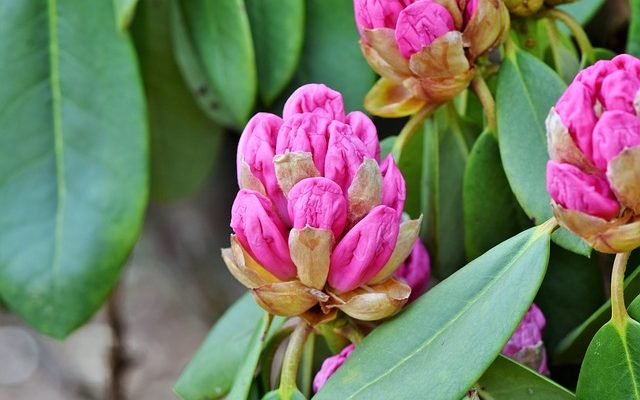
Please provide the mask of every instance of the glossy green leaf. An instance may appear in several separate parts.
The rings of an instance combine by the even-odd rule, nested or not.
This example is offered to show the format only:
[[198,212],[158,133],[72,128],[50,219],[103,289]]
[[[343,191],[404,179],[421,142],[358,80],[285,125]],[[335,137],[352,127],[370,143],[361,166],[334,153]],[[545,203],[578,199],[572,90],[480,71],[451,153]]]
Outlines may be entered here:
[[186,86],[176,65],[170,40],[169,21],[169,6],[176,0],[143,0],[139,7],[138,13],[132,29],[140,60],[147,99],[151,138],[151,195],[154,200],[170,200],[182,197],[199,188],[211,171],[222,139],[222,130],[214,123],[208,119],[198,107]]
[[[551,107],[555,103],[566,87],[561,78],[545,64],[533,56],[521,50],[516,50],[507,55],[500,69],[496,100],[496,105],[501,158],[511,187],[519,203],[530,218],[538,225],[552,216],[549,195],[546,190],[546,164],[548,160],[545,121]],[[579,254],[589,255],[592,249],[577,236],[563,229],[559,229],[553,236],[555,242],[565,248]]]
[[210,85],[209,90],[217,94],[220,102],[224,103],[230,112],[236,125],[242,126],[249,118],[254,106],[257,90],[257,72],[249,21],[243,0],[210,1],[206,0],[182,0],[181,2],[188,31],[196,52],[201,62]]
[[628,53],[638,57],[640,56],[640,0],[630,0],[629,3],[631,8],[631,12],[626,51]]
[[578,398],[582,400],[600,400],[604,399],[621,400],[640,400],[640,323],[628,317],[620,327],[611,321],[603,326],[595,335],[588,349],[581,367],[576,393]]
[[181,5],[180,1],[173,1],[170,5],[170,25],[173,50],[176,62],[190,91],[203,112],[214,121],[222,125],[239,129],[242,127],[234,121],[233,116],[228,106],[220,100],[220,94],[215,91],[207,76],[205,68],[192,40],[188,28]]
[[144,100],[132,44],[127,34],[116,31],[113,3],[107,2],[0,0],[0,74],[5,78],[0,86],[0,148],[4,152],[0,160],[0,294],[8,306],[39,331],[61,339],[84,322],[100,307],[117,281],[120,270],[136,240],[142,223],[148,193],[147,142]]
[[424,149],[424,129],[420,129],[406,144],[397,163],[405,179],[406,187],[406,197],[405,201],[404,212],[408,213],[412,218],[418,218],[423,212],[422,206],[423,186],[425,183],[423,176],[423,165],[426,159],[423,155]]
[[127,29],[131,22],[133,18],[137,4],[139,0],[113,0],[115,9],[116,24],[119,30],[123,31]]
[[397,136],[390,136],[380,141],[380,159],[383,160],[390,153]]
[[637,321],[640,321],[640,296],[637,296],[631,303],[628,308],[629,315],[634,319]]
[[549,249],[548,225],[530,229],[499,245],[475,260],[429,291],[404,310],[401,314],[372,331],[356,348],[346,362],[329,380],[315,398],[319,400],[328,399],[388,399],[390,394],[399,399],[419,399],[428,394],[429,398],[447,400],[460,399],[479,378],[497,356],[529,307],[545,273]]
[[554,349],[567,334],[578,326],[602,305],[605,300],[604,285],[601,270],[596,257],[588,258],[573,253],[553,245],[552,247],[548,270],[536,299],[536,304],[542,309],[547,321],[544,336],[545,345],[549,349]]
[[359,37],[354,20],[353,3],[345,0],[306,0],[305,38],[302,56],[298,71],[295,78],[292,90],[305,83],[323,83],[343,94],[346,110],[359,110],[363,108],[362,104],[364,97],[374,82],[375,76],[363,57],[358,43]]
[[506,357],[500,355],[491,365],[478,381],[479,393],[482,399],[501,400],[568,400],[575,399],[574,394],[551,380],[520,364]]
[[460,245],[464,242],[463,207],[463,181],[465,166],[469,151],[464,132],[467,128],[450,106],[437,111],[436,116],[425,123],[422,161],[421,198],[421,209],[424,216],[424,228],[422,234],[429,250],[432,261],[432,269],[435,275],[442,280],[464,265],[465,257]]
[[246,0],[246,5],[251,25],[251,29],[256,56],[259,87],[261,98],[266,105],[270,105],[285,88],[295,73],[300,57],[304,40],[304,21],[305,5],[304,0]]
[[549,45],[551,53],[552,63],[555,70],[566,83],[570,84],[575,76],[580,71],[580,60],[573,44],[569,38],[556,26],[556,22],[552,20],[546,19],[545,22],[549,38]]
[[521,229],[517,215],[521,212],[509,185],[501,163],[498,144],[492,132],[486,131],[480,137],[474,145],[469,155],[464,175],[463,198],[465,251],[468,259],[474,259],[501,242],[518,233]]
[[590,21],[595,15],[605,2],[605,0],[580,0],[559,6],[560,9],[562,9],[570,14],[580,23],[584,25]]
[[[611,306],[610,301],[607,301],[579,326],[573,330],[559,343],[554,352],[553,359],[554,363],[563,364],[580,363],[583,358],[592,339],[596,333],[611,317]],[[640,295],[640,268],[636,268],[625,280],[625,300],[628,304],[633,299]]]
[[[230,391],[237,373],[240,369],[244,361],[246,351],[249,347],[253,333],[265,312],[255,302],[252,296],[247,293],[228,309],[225,313],[216,323],[192,359],[183,371],[174,387],[174,391],[184,400],[193,400],[216,399],[224,396]],[[271,334],[282,325],[283,318],[276,318],[271,325]]]

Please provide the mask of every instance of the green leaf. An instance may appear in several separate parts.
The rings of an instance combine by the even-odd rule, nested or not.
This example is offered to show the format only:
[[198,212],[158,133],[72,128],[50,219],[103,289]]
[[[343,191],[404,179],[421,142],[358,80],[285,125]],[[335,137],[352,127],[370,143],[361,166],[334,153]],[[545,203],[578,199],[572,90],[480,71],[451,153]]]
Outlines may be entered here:
[[202,111],[210,118],[223,126],[235,128],[239,129],[242,126],[235,122],[230,110],[225,103],[221,102],[219,93],[215,92],[206,74],[204,65],[197,52],[187,26],[183,11],[180,5],[180,1],[172,1],[170,5],[170,26],[174,57],[188,87]]
[[569,38],[558,29],[555,21],[548,19],[544,20],[550,40],[549,45],[551,53],[552,63],[554,68],[566,83],[570,84],[580,69],[580,61],[573,44]]
[[[566,87],[561,78],[545,64],[533,56],[521,50],[516,50],[506,57],[500,69],[496,100],[500,151],[504,168],[511,187],[518,201],[528,216],[538,225],[552,216],[549,196],[546,190],[546,164],[548,160],[545,120],[549,111]],[[553,236],[554,241],[561,246],[578,254],[589,255],[592,249],[577,236],[563,229],[559,229]]]
[[628,36],[627,41],[627,45],[626,49],[627,53],[631,54],[637,57],[640,56],[640,0],[630,0],[629,3],[631,8],[631,12]]
[[546,318],[547,323],[544,333],[545,346],[549,349],[554,349],[563,338],[596,311],[605,300],[602,274],[596,257],[587,258],[552,245],[549,268],[536,299],[536,303],[542,310]]
[[506,357],[500,355],[483,374],[478,383],[480,398],[495,400],[566,400],[575,399],[575,396],[569,391],[551,380],[520,364]]
[[[553,359],[554,363],[563,364],[580,363],[583,358],[592,339],[596,333],[611,317],[611,304],[609,300],[599,308],[586,320],[579,326],[570,332],[560,343],[555,349]],[[640,295],[640,268],[636,268],[625,280],[624,299],[628,302]]]
[[424,218],[423,238],[427,244],[432,260],[432,267],[435,275],[442,280],[464,265],[465,257],[460,245],[464,243],[463,220],[463,181],[465,166],[469,151],[464,132],[468,128],[459,118],[452,106],[437,111],[436,116],[425,123],[422,163],[421,198],[421,208]]
[[521,231],[518,214],[521,212],[510,188],[501,163],[498,144],[492,132],[486,131],[480,137],[474,145],[469,156],[464,174],[463,197],[465,251],[468,259],[474,259],[501,242]]
[[637,321],[640,320],[640,296],[637,296],[631,303],[628,308],[629,315],[634,319]]
[[304,0],[246,0],[247,13],[250,19],[257,64],[258,79],[261,98],[266,105],[270,105],[285,88],[295,73],[300,57],[304,40]]
[[[380,159],[382,160],[387,157],[388,154],[390,153],[394,143],[397,138],[397,136],[390,136],[380,141]],[[406,207],[406,202],[405,205]]]
[[640,323],[627,317],[620,327],[612,321],[605,324],[597,333],[590,344],[581,368],[576,392],[579,399],[590,400],[615,399],[634,400],[640,400]]
[[549,225],[532,228],[499,245],[475,260],[429,291],[404,310],[401,314],[372,331],[356,348],[344,365],[331,378],[314,399],[388,399],[390,394],[399,399],[419,399],[428,394],[429,398],[447,400],[460,399],[490,365],[506,343],[530,305],[545,273],[549,249]]
[[176,65],[170,41],[169,22],[169,8],[176,0],[142,0],[132,31],[138,51],[147,99],[151,138],[151,195],[154,200],[173,200],[189,194],[200,187],[211,171],[222,139],[222,130],[205,116],[198,107],[186,86]]
[[229,109],[236,125],[242,126],[249,118],[254,106],[257,89],[257,74],[249,21],[243,0],[210,1],[206,0],[181,0],[187,28],[198,56],[201,61],[212,91],[218,95],[221,102]]
[[138,1],[139,0],[113,0],[115,9],[116,24],[119,30],[122,31],[126,30],[130,24],[133,18]]
[[605,0],[579,0],[568,4],[564,4],[558,7],[567,12],[573,16],[580,24],[585,25],[592,19],[605,2]]
[[397,163],[405,179],[406,187],[406,197],[404,211],[409,214],[412,218],[417,218],[423,213],[422,204],[423,186],[425,183],[423,176],[423,164],[427,161],[423,156],[424,150],[424,129],[420,128],[408,142],[405,146]]
[[143,218],[148,193],[147,142],[144,100],[132,44],[127,34],[116,31],[113,3],[109,2],[2,0],[0,4],[0,60],[0,74],[5,78],[0,86],[0,148],[4,151],[0,161],[0,293],[7,305],[40,332],[62,338],[86,321],[102,304],[117,281],[120,270],[137,239]]
[[358,43],[359,37],[354,21],[353,2],[342,0],[306,0],[306,14],[305,39],[302,57],[294,82],[293,89],[305,83],[322,83],[342,93],[345,101],[345,110],[353,110],[362,109],[363,98],[374,83],[375,76],[363,57]]
[[[225,396],[230,390],[234,382],[234,378],[244,362],[245,354],[250,345],[253,332],[265,313],[255,302],[252,296],[248,292],[231,306],[216,323],[192,359],[183,371],[174,387],[174,391],[184,400],[194,400],[215,399]],[[270,335],[283,324],[283,318],[276,318],[271,325]]]

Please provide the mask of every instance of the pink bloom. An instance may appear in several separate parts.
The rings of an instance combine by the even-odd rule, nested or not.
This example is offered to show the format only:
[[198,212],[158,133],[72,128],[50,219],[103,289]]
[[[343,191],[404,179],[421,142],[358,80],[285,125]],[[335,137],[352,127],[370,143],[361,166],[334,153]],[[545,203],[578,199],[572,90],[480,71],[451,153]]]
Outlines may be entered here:
[[331,256],[331,266],[329,272],[328,281],[331,286],[340,292],[347,292],[365,283],[376,275],[389,259],[394,249],[399,231],[400,221],[395,210],[389,207],[380,205],[374,208],[368,214],[346,233],[342,239],[336,246]]
[[322,365],[320,369],[314,378],[313,385],[314,392],[318,392],[324,385],[330,377],[334,374],[337,369],[341,367],[350,355],[355,348],[355,344],[351,344],[346,347],[338,354],[330,357],[325,360]]
[[283,117],[286,121],[295,114],[306,113],[312,113],[317,116],[326,118],[332,120],[344,121],[345,117],[342,95],[338,92],[333,90],[322,84],[307,84],[294,91],[284,105]]
[[272,208],[272,203],[258,192],[242,189],[237,195],[232,208],[231,226],[243,247],[259,262],[268,270],[280,279],[285,280],[295,277],[297,271],[290,258],[287,242],[287,228]]
[[278,133],[276,147],[276,154],[283,154],[287,151],[303,151],[311,153],[315,166],[321,174],[324,172],[324,166],[327,150],[329,136],[328,127],[331,120],[317,115],[313,113],[304,113],[300,114],[294,114],[282,124]]
[[614,218],[618,215],[620,207],[605,178],[603,178],[585,173],[578,168],[570,164],[549,161],[547,165],[547,189],[554,200],[559,204],[565,208],[579,211],[608,220]]
[[364,144],[353,132],[350,126],[337,121],[333,121],[328,128],[330,135],[329,144],[325,164],[325,176],[330,179],[336,182],[342,189],[346,193],[354,178],[358,168],[362,163],[365,157],[373,158],[376,156],[371,154]]
[[341,237],[342,232],[346,224],[347,216],[347,203],[343,193],[339,186],[335,182],[323,177],[304,179],[296,184],[288,194],[289,201],[288,205],[290,217],[293,222],[293,228],[298,229],[302,229],[308,226],[332,231],[335,238]]
[[640,118],[627,112],[615,110],[604,112],[598,122],[593,132],[594,150],[593,155],[593,160],[595,164],[601,171],[605,172],[609,162],[618,155],[626,148],[640,145]]
[[392,156],[388,155],[380,166],[383,179],[382,184],[382,204],[395,209],[400,217],[402,213],[406,198],[406,186],[404,177],[396,165]]
[[346,116],[345,123],[351,127],[353,134],[363,142],[367,151],[368,155],[376,161],[379,162],[380,158],[380,147],[376,127],[367,115],[359,111],[353,111]]
[[408,258],[395,272],[395,276],[404,280],[412,289],[409,299],[409,303],[413,301],[424,293],[427,287],[431,275],[430,260],[427,250],[422,241],[417,240],[413,247],[412,251]]
[[362,38],[367,41],[363,34],[363,29],[388,28],[395,28],[398,16],[404,8],[413,2],[413,0],[354,0],[354,12],[357,26]]
[[594,108],[595,95],[585,85],[578,81],[574,81],[560,98],[555,106],[555,110],[577,145],[587,157],[591,157],[592,153],[592,133],[596,123],[597,119]]
[[623,111],[632,115],[636,114],[634,103],[636,95],[640,89],[640,81],[637,75],[633,75],[626,71],[618,70],[605,77],[602,83],[602,89],[600,95],[600,100],[604,108],[609,111],[616,110]]
[[421,0],[410,5],[400,12],[397,23],[395,33],[395,37],[402,55],[407,59],[424,48],[432,43],[437,38],[455,29],[453,18],[447,9],[443,6],[431,0]]
[[542,333],[546,324],[545,318],[541,310],[533,303],[530,308],[502,351],[503,354],[532,368],[545,375],[549,374],[546,351],[542,339]]

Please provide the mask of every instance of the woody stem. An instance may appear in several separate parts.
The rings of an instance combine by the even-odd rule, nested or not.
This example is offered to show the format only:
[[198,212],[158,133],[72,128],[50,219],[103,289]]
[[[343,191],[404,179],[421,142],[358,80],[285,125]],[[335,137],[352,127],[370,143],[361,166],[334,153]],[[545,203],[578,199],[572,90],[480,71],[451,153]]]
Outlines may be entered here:
[[628,316],[624,298],[624,279],[627,262],[630,256],[630,252],[618,253],[615,258],[613,268],[611,282],[611,296],[612,318],[613,323],[618,326],[622,326]]
[[471,83],[472,88],[478,97],[482,105],[487,122],[487,126],[492,133],[492,134],[496,135],[497,131],[496,108],[493,96],[484,79],[480,73],[477,73]]
[[437,109],[437,105],[428,104],[411,116],[409,120],[402,129],[393,145],[391,152],[396,162],[398,162],[400,158],[403,149],[410,140],[415,134],[420,126],[424,121],[427,118]]
[[285,400],[291,399],[297,389],[296,381],[299,364],[305,343],[313,329],[310,325],[303,320],[300,320],[291,337],[285,353],[282,369],[281,380],[279,390],[282,399]]
[[570,14],[558,9],[551,9],[543,13],[544,16],[561,21],[570,30],[578,45],[582,54],[582,63],[585,64],[594,61],[594,52],[593,47],[587,35],[584,30],[580,25]]

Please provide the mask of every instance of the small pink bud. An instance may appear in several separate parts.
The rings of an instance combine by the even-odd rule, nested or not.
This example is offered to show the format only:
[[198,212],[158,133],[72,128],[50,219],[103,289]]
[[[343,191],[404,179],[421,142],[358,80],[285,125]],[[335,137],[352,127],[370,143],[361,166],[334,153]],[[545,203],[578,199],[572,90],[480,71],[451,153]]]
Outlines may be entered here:
[[406,197],[406,186],[404,177],[398,167],[397,167],[391,154],[389,154],[382,163],[380,167],[383,179],[382,180],[382,199],[381,204],[388,206],[395,209],[400,217],[403,211]]
[[380,158],[380,149],[379,140],[377,134],[377,130],[374,124],[366,114],[358,111],[353,111],[346,116],[345,123],[351,127],[353,134],[363,142],[368,152],[368,156],[379,162]]
[[503,354],[532,368],[542,374],[547,375],[549,374],[546,351],[542,339],[542,333],[546,324],[545,318],[541,310],[533,303],[502,351]]
[[578,81],[574,81],[560,98],[555,106],[555,110],[558,114],[562,122],[567,129],[577,145],[589,159],[592,155],[592,132],[597,120],[594,109],[595,101],[595,95],[584,85]]
[[637,58],[628,54],[620,54],[612,59],[611,62],[614,65],[619,69],[627,72],[634,76],[640,76],[640,60]]
[[284,224],[273,209],[272,203],[260,193],[251,190],[241,189],[238,193],[232,207],[231,226],[241,244],[249,253],[255,259],[266,269],[277,277],[282,280],[290,279],[296,276],[296,269],[290,258],[287,241],[288,231]]
[[403,9],[415,0],[354,0],[354,11],[356,24],[362,38],[366,43],[366,39],[363,33],[364,29],[387,28],[395,28],[398,16]]
[[282,125],[279,130],[276,145],[276,154],[283,154],[287,151],[303,151],[311,153],[314,163],[320,174],[323,174],[328,140],[328,127],[330,120],[324,118],[312,113],[304,113],[291,115]]
[[464,23],[467,24],[471,19],[475,13],[478,7],[479,0],[469,0],[466,5],[465,7],[464,14]]
[[365,157],[369,156],[369,152],[363,142],[358,137],[354,135],[350,126],[334,120],[329,126],[329,141],[327,155],[325,161],[325,168],[324,175],[335,182],[340,186],[344,193],[347,193],[348,189]]
[[602,91],[600,95],[602,104],[606,110],[610,111],[617,110],[624,111],[631,114],[636,115],[636,110],[634,106],[634,102],[640,88],[640,81],[637,75],[633,75],[623,70],[619,70],[605,77],[602,83]]
[[594,151],[593,152],[593,160],[596,166],[603,172],[607,170],[608,163],[626,148],[633,147],[640,145],[640,118],[626,112],[616,110],[604,112],[595,127],[593,134]]
[[342,366],[355,348],[355,344],[351,344],[346,347],[338,354],[327,358],[323,363],[320,369],[314,378],[313,382],[313,386],[314,392],[318,392],[324,385],[330,377],[334,374],[336,370]]
[[602,60],[579,72],[574,80],[581,83],[592,93],[600,93],[603,80],[608,75],[616,71],[616,67],[612,62],[607,60]]
[[367,282],[380,271],[390,257],[396,244],[399,231],[400,222],[395,210],[386,206],[376,206],[367,215],[345,234],[332,253],[328,281],[331,286],[340,292],[347,292]]
[[424,293],[427,287],[431,275],[430,258],[426,248],[419,238],[414,245],[411,253],[402,265],[395,271],[395,276],[404,280],[411,288],[411,293],[408,302],[412,302],[413,301]]
[[345,226],[347,217],[347,203],[340,187],[332,181],[323,177],[304,179],[296,184],[289,193],[288,197],[289,199],[288,210],[295,229],[302,229],[308,226],[315,228],[324,229],[332,231],[336,240],[340,237]]
[[343,99],[340,93],[329,88],[323,84],[306,84],[294,91],[285,103],[283,113],[283,119],[287,120],[295,114],[306,113],[312,113],[318,116],[333,120],[344,121],[345,117]]
[[585,173],[578,168],[572,165],[553,161],[549,161],[547,165],[547,189],[555,202],[568,209],[579,211],[608,220],[615,218],[618,214],[620,210],[620,206],[609,186],[606,179]]
[[424,47],[428,46],[436,39],[451,31],[455,30],[455,26],[453,18],[447,9],[443,6],[431,0],[421,0],[410,5],[400,12],[397,23],[395,33],[396,41],[403,56],[408,59],[414,54],[420,52]]

